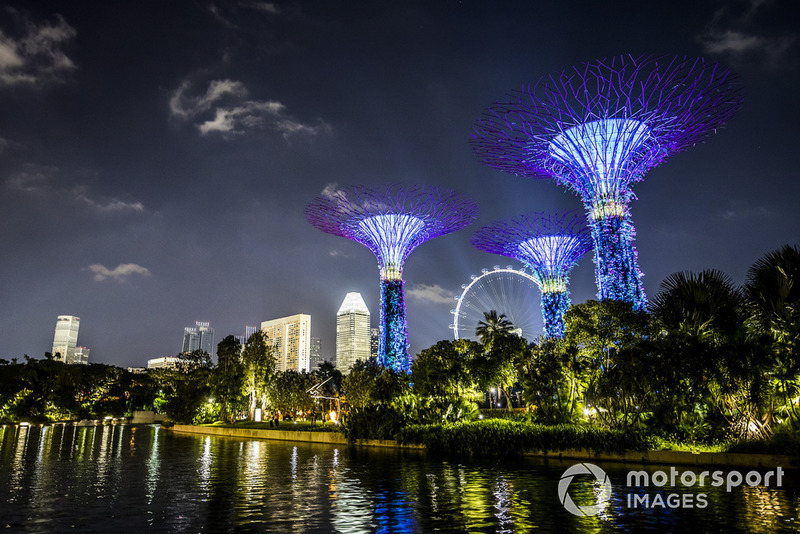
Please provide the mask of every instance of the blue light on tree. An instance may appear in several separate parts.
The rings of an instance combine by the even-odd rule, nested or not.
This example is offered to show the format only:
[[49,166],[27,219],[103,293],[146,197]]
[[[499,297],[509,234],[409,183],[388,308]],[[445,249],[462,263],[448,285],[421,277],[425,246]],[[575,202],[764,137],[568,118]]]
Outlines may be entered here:
[[697,144],[725,125],[742,105],[742,87],[736,74],[719,65],[706,63],[702,58],[642,55],[614,57],[587,63],[546,77],[522,90],[510,93],[493,104],[476,123],[472,140],[473,150],[484,163],[512,174],[534,178],[551,178],[579,195],[585,207],[594,242],[596,278],[599,298],[627,301],[642,309],[646,303],[634,240],[636,234],[628,205],[635,198],[632,185],[642,180],[645,173],[672,155]]
[[477,220],[478,208],[474,201],[449,189],[422,185],[388,185],[384,186],[355,186],[317,197],[305,208],[305,216],[312,225],[325,232],[347,238],[366,246],[377,258],[381,281],[380,292],[380,333],[378,359],[381,364],[399,371],[410,372],[410,361],[406,312],[402,274],[405,263],[412,251],[427,240],[461,229]]
[[591,248],[592,244],[588,231],[577,212],[568,212],[563,214],[537,213],[522,216],[506,221],[497,221],[481,228],[472,236],[471,243],[478,249],[512,258],[522,262],[531,270],[542,294],[541,306],[546,336],[551,337],[564,337],[563,317],[570,305],[568,286],[570,273],[577,263]]

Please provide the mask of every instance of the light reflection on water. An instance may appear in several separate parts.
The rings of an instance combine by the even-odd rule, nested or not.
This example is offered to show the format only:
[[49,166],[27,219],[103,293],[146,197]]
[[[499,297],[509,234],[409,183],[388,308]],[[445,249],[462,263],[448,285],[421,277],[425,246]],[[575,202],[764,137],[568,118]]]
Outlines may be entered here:
[[[0,426],[0,527],[23,532],[111,532],[147,528],[154,532],[428,532],[436,530],[452,532],[574,532],[663,531],[686,532],[795,532],[800,496],[793,471],[786,474],[784,487],[741,487],[730,493],[709,487],[707,508],[702,510],[632,510],[626,507],[626,494],[631,490],[616,484],[609,507],[598,517],[573,517],[560,506],[556,490],[558,480],[570,463],[525,459],[513,461],[458,461],[430,458],[421,453],[347,448],[333,446],[245,440],[177,434],[152,426],[122,425],[87,427],[58,425],[41,427]],[[590,483],[569,488],[575,502],[590,501],[597,488]],[[628,467],[604,464],[612,482],[623,483]],[[653,489],[638,489],[653,494]]]

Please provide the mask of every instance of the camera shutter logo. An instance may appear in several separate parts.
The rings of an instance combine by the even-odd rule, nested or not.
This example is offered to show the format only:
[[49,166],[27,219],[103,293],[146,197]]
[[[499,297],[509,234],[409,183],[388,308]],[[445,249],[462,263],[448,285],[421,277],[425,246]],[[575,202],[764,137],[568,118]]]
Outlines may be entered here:
[[[607,505],[611,497],[612,486],[608,475],[599,467],[590,463],[580,463],[572,466],[563,473],[558,485],[558,497],[565,509],[576,516],[594,516],[600,513]],[[600,490],[597,496],[597,503],[593,505],[578,506],[573,501],[568,492],[569,486],[575,476],[592,474],[601,486]]]

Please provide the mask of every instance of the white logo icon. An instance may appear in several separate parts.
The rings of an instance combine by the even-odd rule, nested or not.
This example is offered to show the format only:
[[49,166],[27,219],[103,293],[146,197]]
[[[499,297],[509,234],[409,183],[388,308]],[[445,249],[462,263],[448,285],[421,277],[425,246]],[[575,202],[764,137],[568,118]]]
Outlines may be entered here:
[[[611,496],[612,486],[609,478],[605,471],[594,464],[588,463],[574,464],[564,472],[558,484],[558,497],[565,509],[576,516],[594,516],[603,511],[609,501]],[[600,485],[600,489],[597,493],[597,503],[593,505],[578,506],[574,503],[568,492],[569,486],[575,475],[590,475],[594,476],[597,481]]]

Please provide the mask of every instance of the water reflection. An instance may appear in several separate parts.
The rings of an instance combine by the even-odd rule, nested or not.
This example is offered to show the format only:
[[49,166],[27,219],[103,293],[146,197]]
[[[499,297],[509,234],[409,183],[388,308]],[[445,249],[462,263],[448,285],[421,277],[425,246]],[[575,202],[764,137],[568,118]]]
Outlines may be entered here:
[[[94,426],[55,425],[42,427],[7,426],[0,429],[0,526],[30,532],[77,531],[124,531],[149,527],[151,531],[276,532],[526,532],[531,531],[602,532],[650,530],[726,532],[778,532],[795,530],[800,496],[793,482],[782,488],[742,487],[730,492],[708,490],[708,506],[705,510],[631,509],[626,506],[626,493],[633,490],[616,484],[610,505],[600,517],[573,517],[559,503],[555,487],[567,464],[526,459],[509,462],[452,461],[433,458],[414,452],[352,449],[332,446],[229,439],[177,434],[152,426]],[[574,500],[591,499],[596,487],[575,487]],[[604,465],[613,481],[623,481],[626,468]]]

